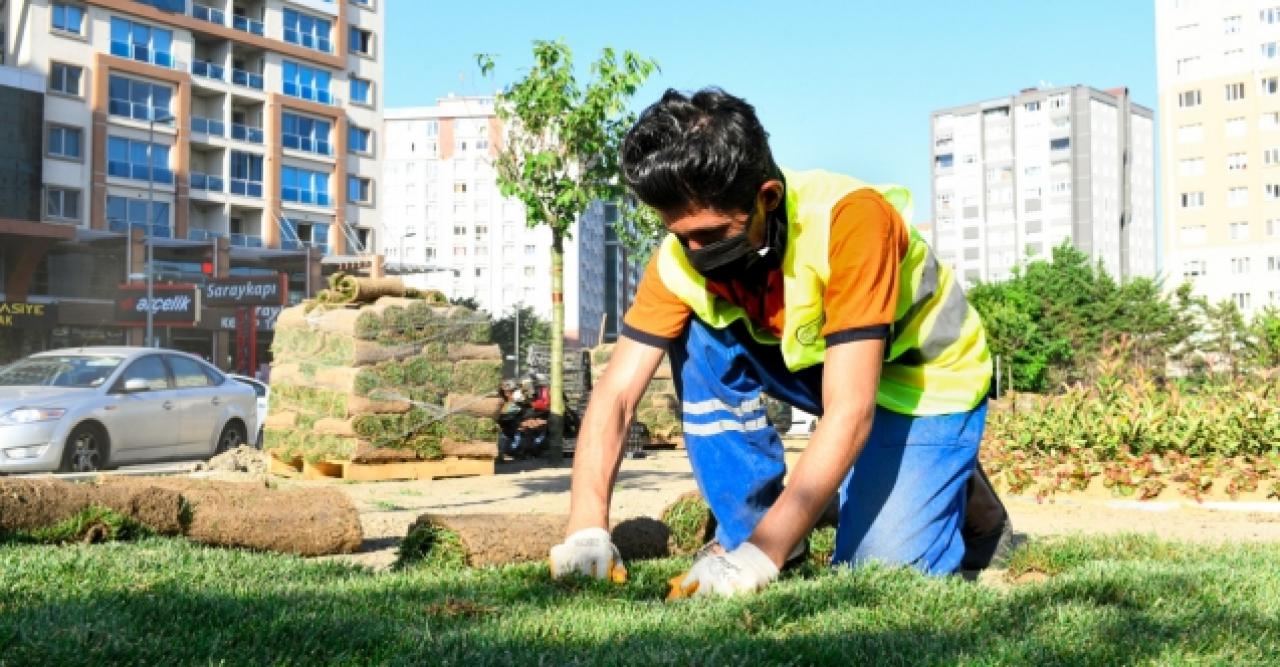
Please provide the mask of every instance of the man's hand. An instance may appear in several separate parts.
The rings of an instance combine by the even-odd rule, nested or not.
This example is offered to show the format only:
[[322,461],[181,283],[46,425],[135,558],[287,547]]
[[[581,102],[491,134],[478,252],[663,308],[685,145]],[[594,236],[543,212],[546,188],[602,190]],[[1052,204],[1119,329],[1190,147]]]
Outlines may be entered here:
[[627,572],[618,550],[612,542],[609,532],[602,528],[586,528],[575,532],[568,537],[564,543],[554,546],[550,551],[550,564],[552,576],[557,578],[570,573],[577,573],[600,579],[610,579],[618,583],[625,583]]
[[743,542],[739,547],[727,553],[706,556],[698,560],[688,574],[679,581],[673,581],[673,588],[667,599],[702,596],[731,596],[741,592],[756,592],[777,578],[780,570],[769,557],[751,542]]

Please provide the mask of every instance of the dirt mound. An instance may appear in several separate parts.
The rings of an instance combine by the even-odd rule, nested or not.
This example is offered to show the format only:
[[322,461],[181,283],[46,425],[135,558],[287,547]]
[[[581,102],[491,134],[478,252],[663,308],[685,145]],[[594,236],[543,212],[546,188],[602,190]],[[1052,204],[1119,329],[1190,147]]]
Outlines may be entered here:
[[196,465],[196,471],[243,472],[255,474],[265,474],[269,468],[269,460],[267,454],[260,450],[246,445],[241,445],[236,448],[215,456],[207,462],[203,462]]

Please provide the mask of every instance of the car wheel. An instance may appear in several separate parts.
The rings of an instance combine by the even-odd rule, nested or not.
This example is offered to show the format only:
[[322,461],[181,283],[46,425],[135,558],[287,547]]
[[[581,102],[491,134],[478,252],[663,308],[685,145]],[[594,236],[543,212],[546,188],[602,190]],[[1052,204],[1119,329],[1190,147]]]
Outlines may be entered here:
[[106,468],[109,447],[105,430],[93,424],[81,424],[73,429],[64,443],[62,462],[59,472],[70,473],[94,472]]
[[219,437],[215,451],[215,455],[228,451],[246,443],[246,436],[244,426],[233,422],[226,425]]

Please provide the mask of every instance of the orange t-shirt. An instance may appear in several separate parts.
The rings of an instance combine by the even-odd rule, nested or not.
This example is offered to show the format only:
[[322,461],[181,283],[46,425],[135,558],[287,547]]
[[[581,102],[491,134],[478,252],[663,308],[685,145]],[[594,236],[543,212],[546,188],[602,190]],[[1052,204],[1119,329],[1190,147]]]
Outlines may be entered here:
[[[843,197],[833,209],[828,252],[830,274],[824,295],[825,322],[821,332],[829,346],[852,340],[886,337],[894,319],[899,287],[899,265],[909,246],[909,233],[899,213],[874,189],[861,189]],[[623,335],[648,344],[663,347],[682,333],[693,311],[663,284],[658,274],[655,257],[650,262],[640,282],[634,302],[624,317]],[[763,293],[734,281],[727,283],[707,282],[708,290],[745,310],[753,325],[781,336],[785,309],[781,270],[774,270]]]

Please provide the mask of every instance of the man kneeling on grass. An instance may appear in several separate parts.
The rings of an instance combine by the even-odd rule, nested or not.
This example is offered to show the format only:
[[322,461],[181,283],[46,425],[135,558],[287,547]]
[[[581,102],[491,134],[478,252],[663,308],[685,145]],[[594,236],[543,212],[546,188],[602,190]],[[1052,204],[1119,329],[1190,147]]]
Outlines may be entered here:
[[[594,389],[575,451],[568,536],[551,551],[551,572],[607,577],[622,563],[606,529],[611,491],[621,459],[627,424],[664,353],[669,355],[682,408],[685,444],[698,485],[719,523],[715,542],[702,549],[678,591],[690,595],[723,595],[759,590],[777,577],[782,566],[802,559],[807,536],[829,499],[839,493],[840,511],[833,562],[841,565],[877,560],[942,574],[985,567],[1010,536],[1006,512],[976,465],[992,364],[981,322],[948,267],[942,265],[908,221],[911,197],[903,187],[871,186],[845,175],[779,170],[752,106],[719,90],[708,88],[689,97],[672,90],[643,113],[622,144],[622,176],[636,196],[659,213],[669,233],[649,263],[605,375]],[[822,417],[785,488],[783,444],[765,417],[764,393]]]

